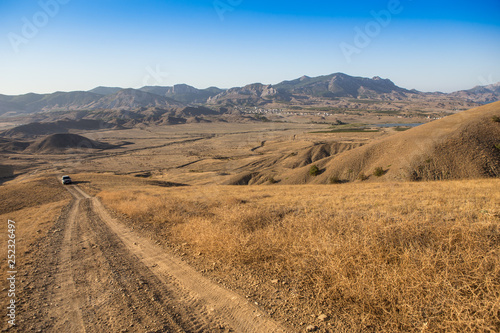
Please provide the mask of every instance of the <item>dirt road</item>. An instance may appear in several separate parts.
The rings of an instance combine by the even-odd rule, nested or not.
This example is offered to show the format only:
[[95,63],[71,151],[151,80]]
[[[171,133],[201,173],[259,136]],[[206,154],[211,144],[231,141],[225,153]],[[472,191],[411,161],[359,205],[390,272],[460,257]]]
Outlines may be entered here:
[[27,306],[33,305],[33,316],[25,322],[26,330],[44,332],[280,332],[291,331],[281,327],[255,305],[248,302],[245,298],[214,283],[204,277],[178,258],[113,218],[97,199],[88,195],[74,184],[66,187],[74,198],[70,206],[64,212],[46,243],[41,245],[34,264],[38,267],[31,279],[29,288],[33,290],[32,297]]

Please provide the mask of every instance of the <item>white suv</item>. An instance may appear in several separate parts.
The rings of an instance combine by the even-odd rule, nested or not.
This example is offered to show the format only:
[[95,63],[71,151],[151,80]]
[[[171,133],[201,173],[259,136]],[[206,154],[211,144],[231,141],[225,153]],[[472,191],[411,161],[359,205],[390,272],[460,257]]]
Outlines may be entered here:
[[65,175],[66,176],[62,176],[62,180],[61,178],[62,184],[66,185],[67,184],[71,184],[72,182],[71,178],[69,176]]

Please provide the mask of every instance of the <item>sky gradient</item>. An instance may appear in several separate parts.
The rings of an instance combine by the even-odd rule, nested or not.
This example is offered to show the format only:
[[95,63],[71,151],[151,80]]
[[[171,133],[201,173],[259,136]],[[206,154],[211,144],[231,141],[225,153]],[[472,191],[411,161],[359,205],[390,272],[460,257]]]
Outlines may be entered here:
[[200,88],[215,86],[226,88],[257,82],[273,84],[305,75],[314,76],[343,72],[350,75],[371,77],[376,75],[393,80],[395,84],[408,89],[449,92],[500,81],[500,1],[430,1],[422,0],[356,1],[299,1],[217,0],[169,1],[139,0],[1,0],[0,8],[0,94],[47,93],[58,91],[89,90],[100,85],[138,88],[147,85],[169,85],[184,83]]

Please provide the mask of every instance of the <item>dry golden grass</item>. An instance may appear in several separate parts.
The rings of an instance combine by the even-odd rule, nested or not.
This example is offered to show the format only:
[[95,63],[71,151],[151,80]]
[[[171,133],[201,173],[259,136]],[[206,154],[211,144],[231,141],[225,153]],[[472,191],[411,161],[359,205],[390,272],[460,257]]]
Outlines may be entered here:
[[71,198],[69,194],[61,185],[56,176],[50,176],[46,177],[30,178],[23,181],[12,181],[0,186],[0,195],[1,201],[0,210],[0,214],[10,213],[24,208],[33,207],[49,203]]
[[[20,182],[15,181],[0,186],[0,222],[4,231],[0,240],[1,255],[0,266],[0,271],[6,274],[8,265],[7,258],[7,223],[9,219],[16,222],[15,240],[17,280],[16,287],[17,300],[29,298],[30,290],[26,289],[23,276],[35,274],[31,265],[33,258],[32,248],[37,245],[40,239],[46,235],[54,224],[64,207],[69,203],[71,196],[62,186],[55,177],[43,177]],[[0,302],[1,308],[6,308],[9,300],[6,296]],[[7,280],[3,281],[2,288],[7,287]]]
[[[2,204],[0,207],[0,222],[4,224],[5,230],[7,230],[7,222],[9,219],[16,222],[16,243],[17,259],[22,268],[23,262],[22,257],[29,246],[36,243],[40,238],[44,236],[53,225],[65,205],[69,203],[71,196],[63,187],[55,177],[41,177],[19,182],[12,182],[0,186],[0,196]],[[5,255],[1,259],[1,268],[6,267],[7,249],[7,237],[2,237],[0,244],[2,251]]]
[[[297,184],[306,183],[327,184],[330,177],[335,176],[344,181],[353,181],[361,175],[368,175],[369,179],[379,182],[384,180],[389,181],[469,179],[500,177],[500,152],[494,147],[500,135],[500,124],[492,121],[491,117],[500,116],[500,101],[472,109],[460,112],[396,134],[380,138],[360,147],[320,160],[315,163],[322,173],[314,177],[307,177],[310,166],[305,166],[291,170],[286,170],[274,177],[283,184]],[[382,168],[384,172],[380,172],[375,177],[374,172],[377,168]]]
[[106,205],[173,243],[187,243],[192,253],[203,252],[203,259],[268,279],[289,280],[293,296],[288,294],[290,302],[299,308],[309,307],[311,313],[329,313],[339,329],[362,331],[500,331],[500,179],[419,183],[366,183],[324,186],[185,187],[177,188],[133,187],[127,190],[110,190],[101,192],[100,196]]

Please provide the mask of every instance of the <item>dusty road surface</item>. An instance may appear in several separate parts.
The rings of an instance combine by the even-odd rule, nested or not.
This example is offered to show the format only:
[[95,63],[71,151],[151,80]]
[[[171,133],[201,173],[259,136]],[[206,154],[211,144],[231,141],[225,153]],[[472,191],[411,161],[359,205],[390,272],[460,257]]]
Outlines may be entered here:
[[53,237],[40,246],[38,258],[34,261],[36,268],[31,283],[32,296],[27,305],[34,315],[25,321],[23,330],[38,332],[287,332],[291,330],[281,327],[255,305],[249,303],[245,298],[210,281],[179,259],[113,218],[97,199],[88,195],[74,184],[66,187],[74,198],[57,222]]

